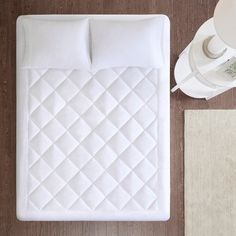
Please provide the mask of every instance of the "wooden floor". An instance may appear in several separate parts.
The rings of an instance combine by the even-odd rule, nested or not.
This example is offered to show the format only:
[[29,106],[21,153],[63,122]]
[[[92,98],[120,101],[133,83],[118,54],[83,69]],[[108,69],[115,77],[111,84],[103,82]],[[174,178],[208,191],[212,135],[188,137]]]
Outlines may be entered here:
[[0,137],[0,235],[3,236],[62,236],[79,235],[88,236],[173,236],[183,236],[184,234],[183,171],[183,111],[186,109],[203,109],[236,108],[236,93],[232,90],[208,102],[201,100],[194,100],[178,92],[171,96],[171,219],[167,222],[163,223],[157,222],[108,222],[21,222],[16,219],[15,214],[15,198],[16,194],[15,187],[16,131],[16,98],[15,45],[16,38],[15,25],[17,16],[24,14],[67,14],[94,13],[98,14],[119,13],[145,14],[152,13],[161,13],[169,16],[171,23],[171,84],[174,85],[173,70],[177,56],[192,38],[200,25],[207,19],[212,16],[217,0],[99,0],[14,0],[0,0]]

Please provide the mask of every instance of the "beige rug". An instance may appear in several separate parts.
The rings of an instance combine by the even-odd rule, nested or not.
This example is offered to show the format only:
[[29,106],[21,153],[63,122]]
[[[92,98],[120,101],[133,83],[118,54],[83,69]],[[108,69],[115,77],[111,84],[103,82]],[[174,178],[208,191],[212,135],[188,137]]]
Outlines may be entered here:
[[185,236],[236,236],[236,110],[187,110],[185,113]]

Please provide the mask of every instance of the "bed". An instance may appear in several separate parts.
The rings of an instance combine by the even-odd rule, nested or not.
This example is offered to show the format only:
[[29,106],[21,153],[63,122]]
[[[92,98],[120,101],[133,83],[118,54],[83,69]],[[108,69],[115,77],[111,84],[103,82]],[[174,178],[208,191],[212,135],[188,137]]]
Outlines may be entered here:
[[161,15],[32,15],[30,16],[20,16],[17,21],[17,173],[16,177],[17,199],[17,216],[18,220],[39,221],[164,221],[169,219],[170,213],[169,106],[169,50],[170,46],[168,17]]

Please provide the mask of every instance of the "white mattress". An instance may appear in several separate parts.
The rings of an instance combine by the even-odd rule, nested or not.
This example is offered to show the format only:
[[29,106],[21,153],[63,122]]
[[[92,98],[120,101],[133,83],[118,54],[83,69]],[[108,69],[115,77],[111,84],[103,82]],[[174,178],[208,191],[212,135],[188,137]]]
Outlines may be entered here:
[[[146,221],[167,220],[170,213],[169,116],[169,23],[164,16],[165,25],[164,36],[165,65],[162,69],[145,68],[112,68],[92,73],[84,70],[26,69],[21,69],[20,65],[24,46],[24,40],[21,25],[21,17],[17,23],[17,217],[21,220],[134,220]],[[117,19],[142,19],[152,16],[98,16],[94,15],[89,17]],[[46,18],[78,18],[81,16],[39,16]]]

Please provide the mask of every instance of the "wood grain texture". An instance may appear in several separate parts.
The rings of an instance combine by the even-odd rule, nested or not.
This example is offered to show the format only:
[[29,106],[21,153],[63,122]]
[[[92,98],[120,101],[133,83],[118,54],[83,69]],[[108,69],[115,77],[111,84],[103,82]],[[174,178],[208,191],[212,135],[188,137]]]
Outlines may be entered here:
[[27,14],[88,14],[86,13],[106,14],[110,13],[117,14],[136,14],[161,13],[169,16],[171,23],[171,84],[174,85],[173,72],[173,68],[178,55],[181,51],[189,42],[200,25],[207,19],[212,16],[217,0],[0,0],[0,235],[3,236],[65,236],[72,236],[70,235],[83,236],[184,236],[184,203],[183,199],[184,193],[183,187],[184,182],[183,177],[184,170],[183,165],[183,109],[222,108],[236,108],[236,93],[232,90],[207,102],[203,100],[196,100],[189,98],[180,92],[171,95],[171,219],[167,222],[55,222],[21,222],[16,219],[15,214],[15,168],[16,146],[16,100],[15,43],[16,39],[15,30],[16,20],[18,15]]

